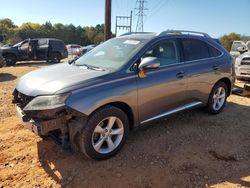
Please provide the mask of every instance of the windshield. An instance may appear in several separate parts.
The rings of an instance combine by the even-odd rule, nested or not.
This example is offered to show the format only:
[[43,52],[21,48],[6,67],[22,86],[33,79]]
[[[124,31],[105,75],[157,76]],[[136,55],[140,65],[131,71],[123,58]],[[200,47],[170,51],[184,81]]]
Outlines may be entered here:
[[14,45],[13,46],[13,47],[17,47],[21,45],[23,43],[21,42],[18,43]]
[[97,67],[104,69],[117,69],[123,66],[124,65],[140,50],[144,43],[142,40],[122,38],[115,38],[103,43],[103,44],[99,45],[81,57],[75,61],[75,65],[81,66],[82,65]]

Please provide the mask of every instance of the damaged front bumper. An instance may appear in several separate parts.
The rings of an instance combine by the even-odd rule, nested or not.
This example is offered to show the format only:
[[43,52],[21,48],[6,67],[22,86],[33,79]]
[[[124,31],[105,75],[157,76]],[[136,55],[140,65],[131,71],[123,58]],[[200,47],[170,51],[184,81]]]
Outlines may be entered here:
[[43,137],[48,135],[51,136],[65,148],[71,147],[74,151],[78,151],[77,141],[76,137],[81,131],[86,123],[88,116],[69,107],[64,105],[56,108],[43,110],[25,110],[25,106],[34,99],[34,97],[28,96],[21,93],[14,89],[13,95],[14,97],[12,103],[15,104],[17,114],[23,126],[38,135]]
[[17,105],[16,104],[16,109],[17,115],[19,118],[23,126],[28,129],[40,136],[44,136],[48,135],[49,132],[56,130],[61,130],[61,132],[66,133],[68,130],[67,126],[67,122],[71,117],[71,115],[66,114],[65,110],[61,108],[52,110],[34,112],[34,111],[27,113],[26,113]]
[[16,105],[16,113],[19,119],[24,127],[30,130],[38,135],[42,135],[41,131],[40,130],[40,125],[35,122],[30,120],[31,121],[25,121],[25,115],[24,113],[19,106]]

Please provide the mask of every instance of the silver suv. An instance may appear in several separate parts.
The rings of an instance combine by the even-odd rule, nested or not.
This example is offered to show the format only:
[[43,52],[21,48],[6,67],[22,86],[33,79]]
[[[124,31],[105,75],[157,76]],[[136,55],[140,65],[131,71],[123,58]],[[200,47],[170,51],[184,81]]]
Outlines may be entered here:
[[29,73],[20,78],[13,93],[13,101],[16,105],[17,111],[25,127],[42,136],[53,135],[60,139],[65,148],[69,142],[72,149],[78,150],[90,158],[98,160],[108,158],[116,154],[123,146],[131,130],[159,119],[192,108],[205,107],[209,113],[216,114],[221,112],[231,91],[234,80],[234,74],[232,58],[224,48],[208,35],[204,33],[185,31],[172,31],[168,30],[160,33],[131,33],[109,40],[98,46],[77,60],[70,63],[63,63],[46,67]]

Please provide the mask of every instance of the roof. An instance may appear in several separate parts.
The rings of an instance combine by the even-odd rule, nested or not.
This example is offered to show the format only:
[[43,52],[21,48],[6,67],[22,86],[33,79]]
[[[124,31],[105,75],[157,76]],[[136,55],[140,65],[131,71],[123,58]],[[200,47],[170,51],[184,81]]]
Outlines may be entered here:
[[[30,40],[37,40],[44,39],[58,41],[63,41],[61,39],[51,38],[33,38]],[[27,40],[27,39],[26,38],[26,40]]]
[[212,38],[206,33],[194,31],[178,30],[167,30],[159,33],[153,32],[136,32],[126,33],[118,37],[130,38],[145,39],[151,39],[156,37],[160,37],[170,35],[176,35],[193,36],[199,36],[201,37]]

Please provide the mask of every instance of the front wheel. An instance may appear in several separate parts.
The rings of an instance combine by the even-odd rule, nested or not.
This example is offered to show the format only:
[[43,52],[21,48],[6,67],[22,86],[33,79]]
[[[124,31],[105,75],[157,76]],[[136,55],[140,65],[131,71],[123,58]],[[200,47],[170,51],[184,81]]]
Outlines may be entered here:
[[5,65],[5,61],[0,55],[0,68],[4,67]]
[[207,105],[207,111],[212,114],[216,114],[220,113],[223,109],[226,103],[226,102],[228,95],[228,90],[227,85],[223,82],[218,82],[213,88],[210,94],[209,99]]
[[78,138],[78,142],[80,150],[88,157],[97,160],[101,160],[109,158],[113,156],[121,149],[125,142],[127,138],[129,130],[129,122],[127,116],[121,109],[111,106],[106,106],[97,111],[92,115],[90,117],[85,127],[81,133]]
[[15,66],[17,60],[16,56],[11,54],[8,54],[4,56],[5,60],[7,66]]

